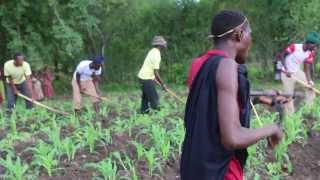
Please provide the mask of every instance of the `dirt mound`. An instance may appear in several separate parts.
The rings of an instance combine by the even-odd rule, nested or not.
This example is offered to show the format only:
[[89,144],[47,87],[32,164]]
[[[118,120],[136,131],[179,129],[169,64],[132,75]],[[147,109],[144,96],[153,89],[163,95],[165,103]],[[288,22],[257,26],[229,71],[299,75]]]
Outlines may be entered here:
[[285,178],[285,180],[319,180],[320,178],[320,138],[319,134],[313,136],[308,140],[306,144],[295,143],[289,147],[289,152],[291,161],[293,165],[293,173],[292,175]]

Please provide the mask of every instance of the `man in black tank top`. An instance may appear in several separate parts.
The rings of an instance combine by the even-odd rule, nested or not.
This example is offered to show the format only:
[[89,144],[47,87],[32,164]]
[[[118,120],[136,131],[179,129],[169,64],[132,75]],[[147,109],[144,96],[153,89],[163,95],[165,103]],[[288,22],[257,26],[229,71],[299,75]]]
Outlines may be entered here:
[[246,70],[244,65],[251,43],[251,31],[249,23],[246,17],[240,13],[235,11],[222,11],[213,18],[211,31],[216,50],[223,51],[225,55],[212,55],[202,64],[200,69],[196,74],[192,83],[186,106],[185,117],[185,123],[186,133],[182,149],[181,164],[180,171],[182,180],[239,180],[243,179],[243,170],[247,156],[246,148],[251,145],[262,139],[267,138],[272,146],[278,144],[282,137],[282,130],[275,124],[271,124],[259,129],[249,129],[250,121],[250,85],[246,75]]

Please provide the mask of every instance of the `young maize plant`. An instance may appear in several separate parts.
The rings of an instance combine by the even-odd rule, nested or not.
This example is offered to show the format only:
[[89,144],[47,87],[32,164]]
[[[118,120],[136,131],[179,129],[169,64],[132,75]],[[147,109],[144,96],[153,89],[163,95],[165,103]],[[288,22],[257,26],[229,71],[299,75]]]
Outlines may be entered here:
[[11,116],[10,123],[10,127],[11,125],[10,129],[11,128],[10,133],[16,136],[18,133],[16,123],[18,118],[16,113],[14,110]]
[[123,176],[119,179],[126,179],[128,178],[134,180],[138,180],[138,178],[136,170],[134,165],[134,161],[130,159],[127,155],[124,155],[124,161],[120,153],[118,152],[113,152],[112,155],[118,162],[120,164],[124,171],[130,173],[129,177]]
[[169,138],[173,147],[171,148],[175,151],[172,151],[172,155],[173,157],[182,155],[181,154],[182,144],[183,144],[185,132],[184,127],[183,120],[180,118],[176,118],[178,119],[171,119],[172,123],[174,127],[174,128],[168,131]]
[[65,139],[61,141],[60,150],[61,155],[66,154],[68,159],[68,163],[69,162],[75,158],[75,155],[78,149],[81,147],[80,144],[74,143],[74,141],[69,137],[65,138]]
[[130,175],[130,179],[133,180],[139,180],[139,178],[137,174],[137,172],[135,166],[134,160],[132,160],[127,156],[125,156],[126,160],[125,161],[129,168],[131,174]]
[[36,166],[45,168],[49,176],[52,176],[52,173],[54,169],[58,164],[58,162],[55,158],[56,154],[56,149],[55,149],[51,146],[50,145],[45,143],[42,141],[41,140],[37,146],[32,148],[28,148],[27,150],[31,150],[33,152],[33,156],[34,158],[32,162],[32,164]]
[[85,164],[85,167],[96,169],[103,177],[104,179],[109,180],[116,180],[118,179],[117,172],[118,171],[117,166],[115,161],[111,161],[113,160],[111,158],[107,158],[97,163],[91,163]]
[[137,160],[140,160],[138,161],[142,160],[142,158],[144,154],[145,149],[143,144],[139,143],[135,141],[132,141],[131,144],[133,144],[135,147],[137,156]]
[[128,170],[126,166],[125,165],[124,161],[122,159],[120,152],[114,152],[112,153],[112,157],[114,157],[120,164],[124,170],[128,172]]
[[105,145],[109,145],[113,143],[112,134],[112,129],[101,129],[101,126],[98,127],[102,130],[99,131],[102,131],[102,139],[105,144]]
[[8,153],[5,160],[1,158],[0,159],[0,165],[4,167],[6,171],[5,177],[1,177],[5,179],[19,180],[23,180],[24,178],[24,176],[27,171],[29,167],[27,164],[23,164],[21,161],[20,157],[17,157],[16,160],[12,160],[15,159],[9,154]]
[[82,144],[84,146],[89,146],[89,149],[90,153],[93,153],[95,148],[95,143],[100,140],[104,137],[104,134],[101,128],[95,128],[93,124],[91,122],[86,126],[81,129],[78,129],[78,131],[76,133],[77,142],[80,144]]
[[61,144],[60,133],[61,127],[57,125],[56,121],[54,119],[53,121],[52,128],[47,127],[42,131],[44,132],[48,135],[49,139],[49,140],[53,145],[54,148],[58,150],[58,152],[59,152],[61,148]]
[[144,155],[145,153],[145,157],[147,161],[149,170],[149,176],[151,177],[153,176],[153,172],[156,168],[160,168],[160,165],[157,158],[156,157],[156,153],[154,148],[153,147],[148,150],[145,150]]
[[162,159],[166,160],[169,158],[169,154],[171,149],[171,145],[170,140],[168,134],[168,133],[165,128],[160,127],[162,126],[156,125],[152,125],[151,132],[152,134],[152,138],[155,145],[155,148],[160,151],[162,158]]

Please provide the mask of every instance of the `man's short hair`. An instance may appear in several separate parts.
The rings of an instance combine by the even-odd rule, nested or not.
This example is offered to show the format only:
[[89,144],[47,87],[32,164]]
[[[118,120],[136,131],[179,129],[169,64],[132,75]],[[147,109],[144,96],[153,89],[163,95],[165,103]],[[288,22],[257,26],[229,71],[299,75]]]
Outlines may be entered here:
[[242,13],[238,11],[228,10],[223,10],[214,16],[212,20],[211,31],[211,35],[215,40],[220,39],[226,38],[231,34],[232,30],[243,23],[246,19],[246,18]]
[[23,56],[23,53],[19,52],[18,52],[14,54],[14,60],[16,60],[18,56]]

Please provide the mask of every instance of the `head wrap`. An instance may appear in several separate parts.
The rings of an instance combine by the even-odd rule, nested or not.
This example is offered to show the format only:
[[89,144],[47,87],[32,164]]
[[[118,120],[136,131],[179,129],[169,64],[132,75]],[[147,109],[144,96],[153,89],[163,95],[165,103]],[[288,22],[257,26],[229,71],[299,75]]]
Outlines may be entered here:
[[101,55],[99,55],[95,57],[93,61],[93,63],[98,64],[102,64],[104,61],[104,57]]
[[310,34],[309,32],[306,38],[306,43],[309,43],[319,45],[320,43],[320,37],[318,33],[314,32],[310,32]]

